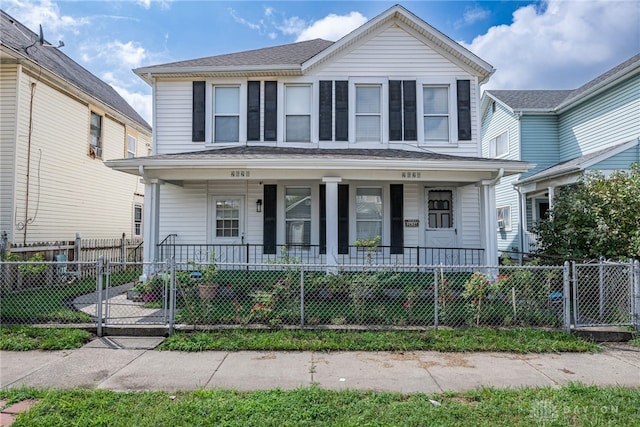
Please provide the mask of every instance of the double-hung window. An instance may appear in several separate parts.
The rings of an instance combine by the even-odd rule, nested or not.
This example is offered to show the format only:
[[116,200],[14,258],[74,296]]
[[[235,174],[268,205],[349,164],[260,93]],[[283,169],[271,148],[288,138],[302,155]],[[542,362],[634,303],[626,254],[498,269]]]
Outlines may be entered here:
[[240,88],[237,86],[214,86],[214,142],[239,142],[240,105]]
[[370,85],[355,85],[355,140],[358,142],[381,142],[382,119],[381,112],[381,85]]
[[448,143],[450,139],[450,117],[449,94],[449,86],[445,85],[425,85],[423,88],[423,113],[424,141],[427,143]]
[[131,135],[127,135],[127,158],[132,158],[136,157],[136,139],[135,137]]
[[490,153],[490,157],[500,157],[505,155],[509,153],[508,140],[508,132],[504,132],[498,136],[491,139],[489,145]]
[[311,85],[285,85],[285,138],[286,142],[310,142],[311,138]]
[[286,245],[310,245],[311,241],[311,189],[308,187],[287,187],[285,194],[285,211],[286,233]]
[[511,231],[511,213],[510,206],[500,206],[502,207],[497,207],[496,211],[497,221],[497,228],[501,231]]
[[377,237],[382,237],[383,221],[382,188],[356,188],[356,238],[359,240],[371,240]]
[[142,236],[143,213],[143,206],[140,204],[134,204],[133,231],[133,236]]
[[102,158],[102,116],[92,111],[91,110],[90,125],[90,153],[92,156]]

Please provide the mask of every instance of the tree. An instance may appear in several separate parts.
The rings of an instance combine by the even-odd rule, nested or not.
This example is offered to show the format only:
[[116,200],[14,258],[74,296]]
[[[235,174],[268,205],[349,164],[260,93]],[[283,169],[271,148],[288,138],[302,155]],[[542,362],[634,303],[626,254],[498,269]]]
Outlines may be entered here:
[[619,259],[640,258],[640,163],[634,163],[628,171],[619,170],[606,177],[601,172],[588,172],[576,184],[562,188],[555,199],[548,217],[535,224],[533,228],[539,239],[539,252],[549,255],[583,259],[603,256],[609,259]]

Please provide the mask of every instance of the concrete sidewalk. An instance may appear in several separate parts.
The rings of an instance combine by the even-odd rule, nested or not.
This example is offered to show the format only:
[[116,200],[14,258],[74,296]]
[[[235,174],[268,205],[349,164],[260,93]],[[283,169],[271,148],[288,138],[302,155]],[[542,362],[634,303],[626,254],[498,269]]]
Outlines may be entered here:
[[91,388],[117,390],[162,390],[169,391],[217,388],[244,390],[258,390],[275,388],[290,389],[316,384],[323,388],[336,390],[349,389],[430,393],[450,390],[459,391],[486,386],[502,388],[559,386],[572,382],[601,385],[620,385],[640,388],[640,349],[621,344],[609,345],[604,352],[594,354],[588,353],[534,354],[519,355],[507,353],[371,352],[234,352],[212,351],[193,353],[161,351],[153,350],[164,338],[116,337],[102,337],[77,350],[49,352],[0,352],[0,388],[24,386],[62,388]]

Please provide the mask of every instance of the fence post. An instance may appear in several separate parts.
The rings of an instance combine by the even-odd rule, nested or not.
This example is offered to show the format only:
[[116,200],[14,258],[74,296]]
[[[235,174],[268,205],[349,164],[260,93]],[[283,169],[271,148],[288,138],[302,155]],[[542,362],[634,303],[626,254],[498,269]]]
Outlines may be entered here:
[[304,299],[305,295],[304,286],[304,269],[302,265],[300,267],[300,327],[303,328],[305,327],[304,306]]
[[572,275],[573,285],[572,289],[573,307],[573,313],[574,325],[577,329],[579,322],[579,318],[580,314],[579,311],[578,288],[579,284],[578,269],[575,261],[571,261],[572,269]]
[[598,270],[599,278],[598,276],[599,286],[599,320],[601,323],[604,319],[604,307],[605,303],[604,282],[605,281],[604,274],[604,265],[605,259],[602,255],[600,258],[599,256]]
[[636,330],[640,332],[640,261],[636,260],[634,263],[634,275],[635,277],[633,289],[634,287],[634,322]]
[[175,257],[170,258],[170,271],[169,294],[169,335],[172,335],[174,331],[175,315],[175,308],[176,286],[176,264]]
[[569,334],[571,329],[570,296],[570,265],[569,261],[565,261],[563,269],[563,303],[564,325],[565,333]]
[[438,271],[436,267],[434,270],[434,324],[435,330],[438,330],[439,322],[439,317],[438,296]]
[[78,276],[78,278],[82,278],[82,264],[80,263],[81,245],[81,236],[79,232],[76,232],[74,244],[74,258],[73,258],[76,263],[76,268]]
[[126,255],[126,235],[123,231],[122,235],[120,249],[120,261],[123,265],[127,260]]
[[102,330],[102,326],[103,321],[102,316],[103,284],[103,264],[104,260],[102,256],[100,256],[97,263],[96,275],[97,275],[96,285],[97,291],[97,334],[100,338],[103,335]]

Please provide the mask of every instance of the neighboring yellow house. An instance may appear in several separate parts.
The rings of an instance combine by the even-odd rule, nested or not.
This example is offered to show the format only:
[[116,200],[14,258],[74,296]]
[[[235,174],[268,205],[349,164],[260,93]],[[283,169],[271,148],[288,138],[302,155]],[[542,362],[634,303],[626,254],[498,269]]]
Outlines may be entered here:
[[0,50],[0,232],[10,243],[19,244],[73,239],[78,231],[85,238],[109,238],[142,236],[144,187],[137,177],[108,168],[103,162],[110,159],[145,156],[150,153],[151,127],[115,90],[65,55],[62,50],[51,45],[1,10],[0,12],[2,34]]

